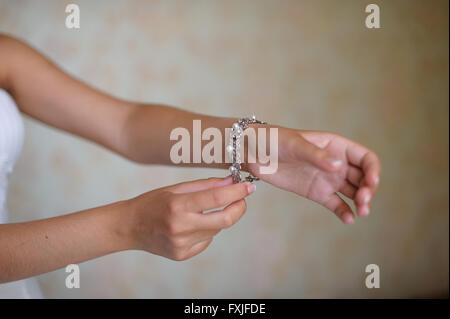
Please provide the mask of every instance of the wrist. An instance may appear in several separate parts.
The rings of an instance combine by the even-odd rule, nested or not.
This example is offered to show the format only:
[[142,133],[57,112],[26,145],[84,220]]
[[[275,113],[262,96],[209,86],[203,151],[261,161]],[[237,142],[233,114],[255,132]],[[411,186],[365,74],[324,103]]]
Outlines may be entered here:
[[116,244],[116,251],[137,249],[137,246],[135,238],[136,231],[136,217],[131,200],[124,200],[111,204],[111,210],[109,213],[108,219],[111,221],[109,230],[113,239]]
[[[254,134],[253,133],[249,136],[254,136],[254,140],[255,146],[249,149],[249,145],[250,141],[245,137],[242,146],[244,155],[242,159],[241,166],[241,171],[248,173],[252,175],[256,176],[256,168],[259,164],[258,148],[259,134],[266,132],[266,145],[269,140],[268,127],[270,127],[266,124],[256,123],[249,123],[247,130],[253,130]],[[265,129],[263,131],[259,131],[260,127]]]

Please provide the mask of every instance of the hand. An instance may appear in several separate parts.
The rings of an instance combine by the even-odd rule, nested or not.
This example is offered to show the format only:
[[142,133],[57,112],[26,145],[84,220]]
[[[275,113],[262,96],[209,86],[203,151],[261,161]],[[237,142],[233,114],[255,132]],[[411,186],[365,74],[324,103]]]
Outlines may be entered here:
[[259,173],[260,164],[248,164],[247,170],[261,179],[277,187],[290,191],[321,204],[336,214],[343,222],[348,224],[354,222],[354,215],[350,207],[338,194],[339,192],[354,201],[358,216],[368,216],[372,200],[377,190],[381,168],[379,160],[376,154],[365,147],[343,137],[332,133],[316,131],[304,131],[278,127],[278,169],[276,173],[264,175]]
[[[148,192],[133,199],[129,200],[128,207],[131,211],[132,216],[133,248],[140,249],[175,260],[184,260],[198,254],[208,247],[214,237],[220,230],[230,227],[240,219],[246,210],[246,203],[244,198],[253,192],[255,186],[250,183],[233,184],[230,176],[226,178],[212,178],[182,183]],[[205,213],[204,211],[218,208],[227,206],[221,210]]]

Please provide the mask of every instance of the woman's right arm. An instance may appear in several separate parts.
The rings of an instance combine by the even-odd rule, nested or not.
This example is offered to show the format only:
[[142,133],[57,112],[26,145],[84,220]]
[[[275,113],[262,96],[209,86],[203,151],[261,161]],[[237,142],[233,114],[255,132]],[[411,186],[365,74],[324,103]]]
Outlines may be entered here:
[[[244,198],[254,191],[254,186],[250,183],[232,184],[231,177],[223,179],[213,178],[182,183],[149,192],[129,200],[62,216],[29,222],[4,224],[0,225],[0,283],[13,281],[48,272],[74,263],[78,263],[118,251],[134,249],[143,250],[175,260],[185,260],[203,251],[211,242],[213,237],[221,230],[231,226],[241,218],[246,208]],[[203,211],[223,207],[227,207],[215,212],[204,214]]]

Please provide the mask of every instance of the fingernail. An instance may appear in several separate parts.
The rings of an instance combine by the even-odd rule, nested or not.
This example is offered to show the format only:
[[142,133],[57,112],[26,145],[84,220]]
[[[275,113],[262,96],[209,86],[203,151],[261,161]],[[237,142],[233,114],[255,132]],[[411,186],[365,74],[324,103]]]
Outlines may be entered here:
[[370,194],[369,196],[368,194],[364,199],[364,204],[368,204],[371,198]]
[[354,223],[354,219],[352,214],[350,214],[348,213],[344,215],[343,218],[345,224],[352,224]]
[[369,215],[370,211],[371,210],[367,207],[365,207],[361,210],[360,214],[361,216],[365,216]]
[[378,185],[379,181],[379,177],[377,176],[375,179],[375,184]]
[[248,193],[250,194],[254,192],[256,188],[256,185],[252,183],[250,183],[247,188],[248,188]]
[[336,168],[342,165],[342,160],[340,160],[333,158],[327,158],[326,161],[328,165],[334,168]]

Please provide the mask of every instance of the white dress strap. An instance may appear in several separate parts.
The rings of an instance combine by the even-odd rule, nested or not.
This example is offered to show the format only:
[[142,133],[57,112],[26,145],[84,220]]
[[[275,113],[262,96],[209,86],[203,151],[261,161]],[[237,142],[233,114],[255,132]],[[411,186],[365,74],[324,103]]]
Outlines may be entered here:
[[[8,181],[8,177],[12,172],[22,150],[24,139],[24,124],[19,110],[16,104],[10,95],[5,91],[0,88],[0,223],[8,223],[6,204]],[[0,284],[0,299],[7,298],[43,298],[35,277],[3,284]]]

